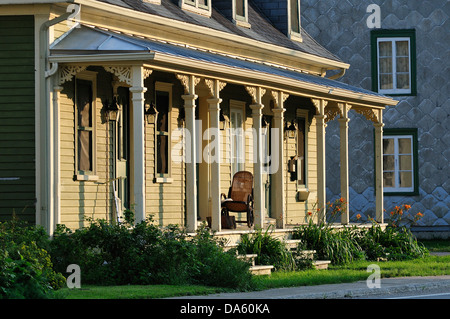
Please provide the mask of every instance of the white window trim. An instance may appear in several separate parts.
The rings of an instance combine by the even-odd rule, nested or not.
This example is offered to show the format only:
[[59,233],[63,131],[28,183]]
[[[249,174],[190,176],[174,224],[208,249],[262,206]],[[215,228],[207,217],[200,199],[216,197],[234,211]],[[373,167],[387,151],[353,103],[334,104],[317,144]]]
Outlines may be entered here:
[[[303,41],[301,33],[301,28],[302,30],[301,23],[301,0],[288,0],[288,4],[287,2],[288,7],[287,12],[288,10],[288,34],[290,39],[296,41],[301,42]],[[299,25],[299,29],[300,33],[292,30],[292,25],[291,20],[292,22],[291,9],[291,1],[297,1],[298,3],[298,9]]]
[[[241,127],[242,131],[241,142],[241,149],[242,153],[239,157],[242,163],[233,163],[235,157],[234,151],[233,136],[234,135],[230,134],[230,151],[231,159],[230,157],[231,171],[231,179],[235,173],[241,170],[245,170],[246,154],[246,149],[245,118],[245,102],[242,101],[230,100],[230,129],[232,129],[231,124],[233,113],[241,113]],[[233,171],[233,165],[237,165],[236,171]]]
[[[394,163],[395,187],[388,187],[384,186],[384,192],[393,193],[398,192],[405,193],[414,192],[416,180],[415,181],[414,162],[414,139],[413,135],[391,135],[387,136],[384,136],[383,139],[395,139],[394,146]],[[400,171],[399,166],[399,157],[398,140],[401,139],[407,139],[407,138],[411,140],[411,165],[412,183],[411,187],[400,187],[399,184]],[[383,167],[383,175],[385,171],[386,172]],[[407,153],[402,155],[408,155]],[[383,156],[385,155],[383,152]]]
[[243,0],[244,2],[244,16],[237,15],[237,13],[236,0],[233,0],[232,2],[233,22],[238,26],[244,27],[247,28],[251,28],[251,26],[248,22],[248,2],[247,0]]
[[[299,179],[297,179],[297,191],[306,190],[308,190],[308,141],[309,133],[308,135],[309,127],[309,122],[308,120],[309,114],[308,110],[297,109],[296,113],[296,117],[299,118],[303,118],[305,122],[305,154],[304,158],[305,172],[304,181],[306,181],[302,184],[301,184]],[[297,137],[296,139],[296,147],[297,153],[298,155],[297,144]]]
[[[411,57],[411,41],[410,37],[377,37],[377,62],[378,80],[377,78],[378,86],[378,92],[384,94],[411,94],[412,79],[411,74],[412,67],[411,62],[412,64]],[[397,89],[396,66],[396,58],[397,56],[395,43],[398,41],[407,41],[408,43],[409,70],[409,89]],[[381,81],[380,58],[380,49],[379,42],[392,42],[392,63],[393,89],[381,89]]]
[[206,6],[200,5],[198,0],[180,0],[180,7],[184,10],[201,15],[203,15],[209,17],[211,16],[212,10],[211,1],[213,0],[208,0],[208,5]]
[[97,132],[97,122],[96,118],[97,106],[96,99],[97,101],[97,72],[85,70],[79,73],[75,77],[75,85],[77,79],[84,80],[92,82],[92,108],[91,112],[92,120],[92,171],[89,172],[85,171],[82,172],[78,170],[78,106],[76,103],[76,84],[74,93],[75,97],[75,111],[74,115],[75,133],[75,159],[74,157],[75,168],[74,181],[97,181],[100,179],[97,175]]
[[171,135],[172,125],[172,109],[173,103],[172,90],[173,84],[164,82],[155,82],[155,102],[156,100],[156,91],[167,92],[169,95],[169,100],[168,123],[168,159],[167,161],[168,165],[168,169],[166,174],[161,174],[157,172],[157,155],[158,157],[157,150],[158,152],[157,144],[158,140],[157,135],[157,125],[154,125],[154,132],[155,136],[154,141],[155,145],[154,166],[154,172],[155,176],[154,181],[156,183],[173,183],[172,174],[172,153],[171,155],[172,147],[172,139]]

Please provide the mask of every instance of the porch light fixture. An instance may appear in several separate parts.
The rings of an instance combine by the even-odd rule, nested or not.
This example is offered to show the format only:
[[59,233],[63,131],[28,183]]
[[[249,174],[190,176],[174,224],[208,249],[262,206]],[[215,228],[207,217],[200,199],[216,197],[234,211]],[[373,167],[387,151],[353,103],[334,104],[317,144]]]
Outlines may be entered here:
[[293,120],[290,125],[286,127],[286,131],[287,137],[291,138],[295,138],[295,133],[297,128],[295,124],[295,121]]
[[185,111],[184,107],[180,107],[179,110],[179,114],[177,119],[178,125],[179,127],[183,127],[183,125],[185,121]]
[[226,119],[224,115],[223,110],[220,110],[219,121],[219,126],[220,130],[225,130],[226,128],[227,119]]
[[145,118],[148,124],[156,124],[156,123],[158,112],[154,103],[152,101],[150,105],[147,104],[146,107],[145,114],[144,112]]
[[114,97],[111,104],[108,105],[106,109],[106,117],[108,120],[109,121],[117,121],[119,110],[120,112],[120,108],[117,102],[117,101],[116,97]]
[[265,115],[263,115],[261,121],[261,126],[262,128],[266,128],[269,124]]

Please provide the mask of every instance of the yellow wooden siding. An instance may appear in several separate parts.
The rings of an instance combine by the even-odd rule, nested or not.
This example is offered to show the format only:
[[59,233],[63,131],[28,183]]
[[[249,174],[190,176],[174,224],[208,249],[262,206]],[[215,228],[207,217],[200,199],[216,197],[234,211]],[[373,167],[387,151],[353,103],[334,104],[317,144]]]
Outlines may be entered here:
[[112,147],[112,131],[109,123],[102,123],[101,111],[102,107],[102,102],[111,90],[110,83],[107,76],[97,76],[97,97],[95,101],[95,118],[96,148],[94,152],[95,160],[95,175],[99,177],[97,181],[74,181],[75,169],[75,111],[73,98],[74,94],[74,84],[73,80],[64,84],[64,89],[61,93],[60,102],[60,116],[61,146],[60,154],[61,168],[61,223],[70,228],[78,228],[87,224],[83,221],[86,217],[96,219],[100,219],[111,220],[111,210],[113,203],[112,185],[110,181],[114,175],[112,161],[113,152]]

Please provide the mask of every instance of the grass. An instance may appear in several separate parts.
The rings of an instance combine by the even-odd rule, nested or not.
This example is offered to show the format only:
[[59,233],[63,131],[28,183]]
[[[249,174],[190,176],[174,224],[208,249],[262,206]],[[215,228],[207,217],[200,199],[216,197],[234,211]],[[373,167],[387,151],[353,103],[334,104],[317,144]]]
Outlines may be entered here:
[[104,286],[92,286],[88,285],[83,287],[80,289],[71,289],[65,288],[57,291],[56,298],[61,299],[156,299],[181,296],[202,295],[212,294],[222,292],[226,292],[227,290],[223,288],[210,287],[204,286],[194,286],[184,285],[180,286],[162,285],[148,285]]
[[430,252],[450,252],[450,240],[421,240],[421,241]]
[[[328,270],[309,270],[293,272],[275,272],[270,276],[262,276],[254,277],[255,290],[262,290],[274,288],[302,286],[353,282],[361,280],[366,280],[369,275],[366,268],[371,264],[377,264],[381,269],[381,274],[383,278],[394,277],[417,276],[427,276],[450,275],[450,256],[430,256],[425,258],[403,261],[387,261],[380,262],[358,261],[342,266],[330,266]],[[225,289],[212,287],[200,286],[178,286],[156,285],[154,286],[115,286],[111,287],[91,286],[87,286],[77,290],[61,289],[58,293],[58,298],[77,299],[140,299],[163,298],[179,296],[212,294],[226,291]]]

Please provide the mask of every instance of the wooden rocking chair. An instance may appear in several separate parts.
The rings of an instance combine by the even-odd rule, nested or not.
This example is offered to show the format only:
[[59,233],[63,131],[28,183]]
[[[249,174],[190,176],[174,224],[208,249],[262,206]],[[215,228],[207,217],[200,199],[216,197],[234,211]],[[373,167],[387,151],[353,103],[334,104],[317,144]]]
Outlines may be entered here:
[[[232,185],[229,189],[228,198],[222,192],[221,196],[222,198],[221,211],[223,228],[236,228],[236,223],[247,223],[248,228],[249,227],[253,226],[254,221],[253,206],[253,175],[247,171],[241,171],[236,173],[233,177]],[[237,221],[229,215],[229,212],[247,212],[247,220]]]

